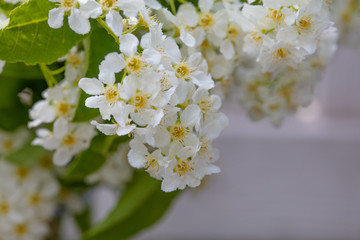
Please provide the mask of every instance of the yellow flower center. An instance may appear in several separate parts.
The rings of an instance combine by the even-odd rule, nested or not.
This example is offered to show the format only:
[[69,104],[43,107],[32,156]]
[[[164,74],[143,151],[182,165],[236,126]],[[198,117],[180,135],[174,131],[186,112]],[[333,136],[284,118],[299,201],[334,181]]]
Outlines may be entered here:
[[263,39],[257,32],[253,32],[252,31],[251,36],[257,46],[260,46],[262,44],[263,40]]
[[175,71],[175,74],[177,78],[181,79],[185,79],[185,80],[189,78],[189,77],[192,72],[191,68],[189,67],[188,63],[184,62],[182,62],[178,64],[174,67]]
[[81,66],[82,64],[82,62],[78,53],[72,53],[74,54],[69,54],[67,58],[67,63],[68,63],[73,66],[77,68]]
[[180,176],[182,176],[191,171],[195,169],[191,166],[189,159],[178,159],[176,164],[173,170]]
[[198,104],[203,113],[207,113],[211,108],[213,106],[210,100],[208,99],[201,99],[201,100]]
[[8,213],[10,209],[10,207],[8,203],[9,202],[3,201],[1,202],[0,203],[0,214],[4,215]]
[[227,35],[229,39],[234,41],[235,40],[239,37],[239,33],[240,33],[237,27],[233,25],[230,25],[227,30]]
[[28,226],[25,224],[17,224],[16,226],[15,224],[14,230],[15,234],[19,236],[22,236],[26,234],[28,230]]
[[274,51],[273,55],[277,58],[283,59],[287,58],[290,52],[287,48],[278,48],[278,49]]
[[149,105],[149,99],[151,98],[151,94],[146,94],[138,90],[136,94],[130,101],[137,111],[139,111],[145,108]]
[[5,140],[3,143],[3,147],[5,151],[6,152],[10,152],[13,148],[14,143],[13,142],[12,140],[8,139],[9,140]]
[[126,64],[126,69],[129,73],[136,74],[140,72],[140,71],[144,66],[145,65],[143,61],[138,56],[134,56],[127,59]]
[[200,26],[206,29],[207,28],[211,28],[209,27],[213,26],[214,22],[215,22],[212,14],[210,13],[202,13],[200,16],[199,22]]
[[114,0],[101,0],[100,3],[100,4],[102,7],[105,12],[106,10],[106,12],[116,8],[116,7],[115,3],[118,1]]
[[33,206],[37,206],[40,202],[41,200],[41,196],[37,193],[32,194],[30,195],[28,201],[29,199],[29,204]]
[[27,178],[27,177],[29,174],[29,170],[27,168],[23,167],[18,167],[16,170],[16,171],[15,175],[20,179],[22,180],[26,178]]
[[116,85],[112,85],[114,86],[108,86],[106,87],[104,95],[106,100],[111,103],[115,103],[115,102],[119,101],[120,98],[118,90],[118,86]]
[[184,126],[180,124],[179,124],[177,125],[176,125],[170,128],[169,131],[171,135],[173,140],[182,140],[185,136],[189,130]]
[[71,134],[67,134],[63,137],[62,141],[65,146],[70,147],[74,145],[76,141],[76,139],[73,134],[69,133]]
[[159,164],[157,160],[150,154],[147,156],[146,157],[146,162],[145,167],[151,176],[155,176],[159,169]]
[[308,15],[303,16],[299,21],[298,28],[299,31],[307,31],[311,29],[312,21],[311,17]]
[[77,0],[62,0],[61,5],[61,7],[65,8],[66,11],[68,11],[76,7],[78,3]]
[[57,113],[61,116],[65,116],[69,113],[70,109],[70,104],[68,102],[64,101],[63,101],[59,103],[58,102],[57,109]]
[[275,9],[269,9],[269,12],[267,16],[268,17],[272,20],[278,23],[283,20],[284,16],[282,12]]

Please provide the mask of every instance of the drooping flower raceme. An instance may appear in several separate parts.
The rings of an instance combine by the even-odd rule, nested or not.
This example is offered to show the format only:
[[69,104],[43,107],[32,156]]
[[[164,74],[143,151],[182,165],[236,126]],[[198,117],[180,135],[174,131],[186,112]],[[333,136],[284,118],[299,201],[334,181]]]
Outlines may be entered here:
[[[174,40],[163,35],[161,31],[161,25],[156,24],[149,28],[150,32],[142,37],[141,42],[133,34],[125,34],[120,37],[120,53],[109,53],[99,67],[99,79],[82,78],[78,84],[85,92],[93,96],[86,99],[86,106],[99,109],[105,123],[93,122],[97,129],[108,135],[122,135],[131,134],[135,137],[130,143],[129,161],[132,166],[138,168],[146,168],[150,175],[163,180],[162,190],[167,191],[172,191],[178,188],[182,189],[187,185],[193,187],[197,186],[205,175],[220,171],[213,164],[217,157],[202,158],[199,153],[211,152],[211,140],[217,137],[222,129],[227,125],[227,118],[222,114],[217,112],[222,101],[215,95],[208,96],[208,90],[214,87],[214,82],[209,74],[206,62],[199,53],[194,53],[186,60],[181,60],[181,54]],[[116,80],[116,73],[122,73],[121,81]],[[139,42],[143,48],[143,52],[138,52]]]

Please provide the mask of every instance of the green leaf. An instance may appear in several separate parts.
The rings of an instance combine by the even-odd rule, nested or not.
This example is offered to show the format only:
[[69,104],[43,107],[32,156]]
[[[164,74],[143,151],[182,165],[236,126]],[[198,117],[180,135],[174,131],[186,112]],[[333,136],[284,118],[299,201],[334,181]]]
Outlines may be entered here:
[[97,25],[96,26],[90,36],[89,59],[89,65],[88,70],[86,74],[86,77],[93,78],[93,77],[97,78],[99,73],[99,66],[100,64],[104,59],[107,54],[113,52],[117,52],[119,51],[119,47],[114,40],[106,31],[106,30],[101,27]]
[[2,73],[1,72],[1,77],[4,78],[14,79],[31,80],[38,80],[43,79],[43,76],[41,72],[37,66],[28,66],[22,63],[6,63]]
[[91,208],[87,207],[85,210],[80,213],[75,214],[74,216],[75,222],[76,222],[78,227],[81,232],[84,232],[91,228]]
[[27,110],[23,107],[19,106],[15,108],[10,108],[0,109],[0,129],[7,131],[12,131],[14,130],[21,125],[26,125],[29,120]]
[[76,156],[69,166],[69,167],[64,177],[65,180],[70,181],[82,181],[88,176],[93,173],[97,170],[104,164],[106,160],[105,156],[90,149],[83,152]]
[[18,165],[29,165],[38,161],[48,153],[45,149],[39,146],[32,146],[30,141],[29,143],[25,145],[21,148],[10,154],[6,156],[6,159],[11,162]]
[[141,171],[142,172],[135,172],[134,176],[132,180],[125,190],[117,205],[109,215],[106,220],[94,227],[84,234],[83,240],[118,240],[127,239],[140,231],[153,225],[163,216],[179,192],[166,193],[160,190],[160,182],[152,178],[145,172]]
[[65,17],[64,26],[58,29],[53,29],[49,27],[47,22],[49,10],[50,10],[58,6],[56,4],[47,0],[31,0],[19,6],[10,13],[10,22],[7,27],[0,31],[0,59],[10,62],[15,62],[22,61],[30,65],[41,63],[51,63],[63,56],[75,45],[82,39],[88,35],[78,35],[70,29],[67,23],[67,17]]

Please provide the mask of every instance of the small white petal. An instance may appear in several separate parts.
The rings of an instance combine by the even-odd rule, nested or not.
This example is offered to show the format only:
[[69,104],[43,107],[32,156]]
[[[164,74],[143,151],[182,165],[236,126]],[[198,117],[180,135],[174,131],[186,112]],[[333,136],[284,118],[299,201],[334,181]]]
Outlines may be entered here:
[[80,10],[84,16],[85,16],[88,18],[95,18],[99,17],[102,13],[103,12],[100,4],[93,0],[81,0],[80,2],[79,0],[80,6]]
[[88,94],[93,95],[97,95],[101,93],[104,89],[104,85],[98,79],[94,78],[82,78],[79,82],[79,84],[78,84],[81,89]]
[[192,76],[191,81],[192,79],[193,83],[202,88],[209,89],[213,88],[214,87],[214,83],[210,75],[206,75],[204,72],[200,71],[197,71],[193,73]]
[[235,54],[235,50],[234,47],[232,43],[229,39],[227,39],[223,41],[222,42],[220,46],[220,52],[224,55],[225,59],[229,60],[233,58]]
[[189,33],[187,32],[183,29],[181,29],[180,32],[180,38],[183,43],[187,46],[190,47],[194,47],[196,43],[196,39]]
[[139,46],[139,41],[137,37],[135,35],[131,34],[125,34],[120,37],[120,51],[126,55],[127,56],[132,56],[137,52],[138,44]]
[[162,57],[160,53],[154,49],[145,49],[142,54],[142,55],[149,64],[155,66],[159,64],[161,60]]
[[199,106],[195,104],[190,104],[190,105],[186,107],[186,109],[182,112],[180,117],[181,123],[185,125],[186,126],[193,126],[198,123],[199,120],[200,122],[201,114],[201,110]]
[[63,8],[54,8],[49,11],[48,22],[48,23],[50,27],[55,29],[59,28],[63,26],[64,10]]
[[85,34],[89,33],[91,28],[90,23],[88,18],[81,13],[79,9],[73,9],[70,14],[70,15],[68,19],[70,28],[75,32],[79,34]]
[[214,0],[199,0],[198,4],[201,11],[201,12],[205,12],[205,13],[210,11],[212,8],[214,4]]
[[60,148],[54,153],[53,160],[54,164],[58,166],[65,166],[71,159],[73,155],[68,149]]
[[115,82],[115,74],[113,73],[118,73],[122,71],[124,68],[126,63],[125,62],[123,54],[119,54],[115,52],[106,55],[104,60],[101,63],[99,67],[100,72],[99,73],[99,80],[109,85],[113,85]]
[[145,0],[145,4],[149,7],[153,9],[157,10],[161,9],[162,5],[155,0]]
[[119,37],[122,35],[123,27],[123,20],[119,12],[114,10],[111,10],[106,16],[106,23],[109,27],[114,33],[115,35]]

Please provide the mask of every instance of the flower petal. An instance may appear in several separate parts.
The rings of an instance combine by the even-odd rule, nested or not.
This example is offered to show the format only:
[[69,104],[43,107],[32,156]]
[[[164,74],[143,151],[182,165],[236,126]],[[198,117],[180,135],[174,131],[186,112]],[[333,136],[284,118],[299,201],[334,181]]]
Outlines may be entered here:
[[54,8],[49,11],[48,22],[48,23],[50,27],[55,29],[59,28],[63,26],[64,10],[63,8]]
[[137,48],[139,44],[139,40],[138,39],[135,35],[131,34],[125,34],[120,37],[120,51],[123,53],[127,56],[132,56],[137,52]]
[[91,28],[90,24],[89,19],[84,16],[79,9],[73,9],[71,12],[69,17],[68,20],[70,28],[75,32],[79,34],[88,34]]
[[106,15],[106,23],[109,27],[114,33],[115,35],[119,37],[122,35],[123,27],[123,20],[121,16],[118,11],[112,10]]

